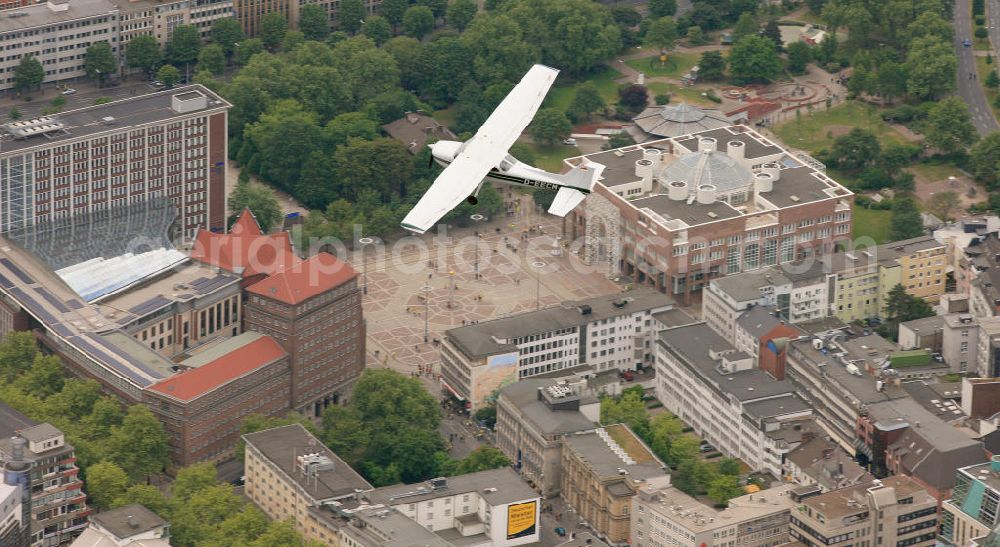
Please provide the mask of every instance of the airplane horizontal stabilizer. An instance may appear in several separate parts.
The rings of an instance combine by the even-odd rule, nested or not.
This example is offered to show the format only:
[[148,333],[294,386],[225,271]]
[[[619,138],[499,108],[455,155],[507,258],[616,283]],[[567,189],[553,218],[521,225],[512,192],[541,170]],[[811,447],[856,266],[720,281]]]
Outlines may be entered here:
[[574,167],[569,171],[563,174],[556,175],[561,185],[579,189],[586,193],[590,192],[595,184],[601,176],[605,166],[594,162],[585,161]]
[[583,192],[569,187],[561,187],[558,191],[553,201],[548,210],[549,213],[556,216],[564,217],[578,205],[581,203],[586,196]]

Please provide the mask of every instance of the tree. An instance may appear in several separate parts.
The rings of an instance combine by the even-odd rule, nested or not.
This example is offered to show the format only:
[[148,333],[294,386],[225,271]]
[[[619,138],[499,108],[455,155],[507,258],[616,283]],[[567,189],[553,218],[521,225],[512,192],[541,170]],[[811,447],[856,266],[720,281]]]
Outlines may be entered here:
[[206,70],[213,74],[218,75],[222,74],[225,68],[226,59],[222,47],[217,44],[208,44],[199,52],[198,59],[198,65],[199,69]]
[[876,74],[875,86],[878,91],[886,101],[891,102],[896,98],[903,96],[907,91],[907,84],[908,76],[904,65],[893,61],[884,61],[878,67]]
[[861,169],[872,164],[880,157],[881,149],[877,137],[869,130],[855,127],[848,134],[837,138],[834,142],[833,153],[838,167],[845,169]]
[[222,47],[227,57],[231,57],[234,53],[237,45],[246,39],[241,24],[234,18],[221,18],[213,21],[210,32],[211,40]]
[[169,462],[169,449],[163,425],[144,404],[134,404],[129,407],[121,426],[113,427],[108,442],[110,460],[117,464],[135,481],[141,480],[152,474],[161,472]]
[[217,473],[214,465],[208,462],[203,462],[182,468],[178,472],[172,487],[173,497],[182,502],[186,502],[198,493],[217,484]]
[[448,24],[460,32],[466,29],[478,12],[478,6],[475,0],[455,0],[447,7],[446,17]]
[[739,477],[731,475],[719,475],[712,480],[707,489],[707,495],[719,507],[724,507],[731,498],[741,496],[744,492],[739,483]]
[[782,64],[773,41],[761,36],[749,36],[737,42],[732,48],[728,61],[730,72],[734,81],[741,84],[756,82],[768,82],[777,77],[781,72]]
[[367,18],[361,28],[361,33],[370,38],[380,47],[392,38],[392,28],[389,22],[382,16],[374,15]]
[[503,11],[516,21],[522,30],[524,41],[535,47],[540,54],[542,61],[551,66],[557,66],[573,75],[580,75],[602,63],[621,49],[621,29],[614,22],[607,7],[589,0],[509,0],[503,4]]
[[304,44],[306,40],[304,34],[298,30],[291,29],[286,32],[280,47],[281,50],[288,52],[294,52],[300,45]]
[[703,30],[699,26],[695,25],[695,26],[688,27],[686,35],[687,44],[690,46],[698,46],[707,43]]
[[288,23],[285,17],[281,14],[276,12],[271,12],[261,17],[259,35],[263,45],[268,51],[275,51],[283,41],[288,30]]
[[789,71],[795,74],[804,74],[808,63],[812,60],[812,51],[809,45],[801,41],[795,41],[787,46],[788,64]]
[[96,81],[99,87],[103,87],[109,77],[115,73],[117,66],[117,62],[109,44],[105,41],[96,42],[87,48],[85,55],[85,70],[89,78]]
[[129,41],[126,47],[126,58],[129,67],[142,69],[145,73],[147,77],[151,77],[155,69],[162,62],[162,56],[159,45],[155,38],[150,35],[141,35],[133,38]]
[[[299,28],[306,40],[324,41],[328,36],[330,29],[327,12],[317,4],[305,4],[300,8],[299,21]],[[346,30],[346,23],[352,20],[350,11],[357,6],[361,6],[361,13],[363,17],[364,9],[360,0],[342,0],[339,13],[343,26]],[[354,34],[360,26],[361,16],[355,21],[354,28],[348,31]]]
[[293,194],[297,193],[300,173],[311,152],[318,149],[321,142],[321,130],[316,116],[313,112],[307,111],[301,103],[292,99],[286,99],[273,104],[256,122],[246,129],[245,134],[258,152],[255,156],[259,161],[261,176],[266,180]]
[[384,17],[392,24],[394,28],[402,23],[404,15],[409,5],[409,0],[383,0],[380,6],[380,14]]
[[658,17],[666,17],[675,15],[677,8],[677,4],[676,0],[649,0],[648,5],[648,9],[651,16]]
[[201,37],[199,29],[193,25],[180,25],[174,28],[172,35],[166,46],[166,58],[171,64],[178,65],[183,64],[186,71],[190,64],[197,60],[199,51],[201,47]]
[[167,64],[160,67],[156,74],[157,80],[163,83],[168,88],[173,87],[176,83],[180,81],[181,75],[179,70],[172,65]]
[[394,139],[382,138],[369,141],[358,139],[350,139],[346,145],[338,147],[334,155],[335,170],[338,174],[338,194],[351,199],[356,198],[359,189],[370,188],[378,192],[384,201],[389,202],[406,194],[406,184],[411,180],[413,172],[413,164],[404,144]]
[[738,41],[747,36],[753,36],[758,34],[760,27],[756,18],[753,13],[747,12],[741,14],[732,31],[732,37],[734,41]]
[[45,77],[45,71],[41,63],[30,54],[23,56],[14,70],[14,88],[17,93],[22,93],[40,87]]
[[916,206],[912,198],[905,197],[894,199],[890,224],[890,233],[889,240],[896,241],[916,237],[923,234],[923,230],[921,218]]
[[496,448],[483,445],[477,448],[465,458],[458,461],[455,470],[455,475],[462,475],[482,471],[504,467],[510,465],[510,460],[501,452]]
[[380,131],[378,122],[361,112],[350,112],[339,115],[326,124],[323,130],[323,137],[328,148],[333,149],[345,144],[352,138],[358,138],[370,141],[378,138]]
[[529,127],[529,132],[536,141],[550,145],[552,145],[568,137],[572,129],[572,125],[563,112],[555,108],[546,108],[539,111]]
[[474,417],[477,421],[482,423],[487,428],[492,429],[495,427],[497,415],[497,411],[496,402],[491,403],[481,407],[475,412]]
[[618,398],[606,397],[601,399],[600,418],[602,425],[612,425],[618,423],[624,423],[637,432],[649,433],[649,423],[648,412],[642,398],[643,393],[639,390],[624,390]]
[[722,458],[718,463],[718,470],[720,474],[727,475],[738,476],[740,473],[740,465],[739,460],[731,457]]
[[908,75],[907,86],[908,92],[918,98],[925,99],[932,99],[943,95],[955,89],[955,75],[957,68],[957,58],[950,44],[935,36],[923,36],[915,39],[911,42],[907,56],[906,67]]
[[240,182],[236,187],[229,199],[230,215],[239,215],[245,209],[250,209],[262,230],[266,233],[279,224],[283,216],[281,207],[273,190],[263,184],[248,182]]
[[[363,0],[342,0],[338,15],[339,28],[344,31],[352,35],[357,33],[361,29],[366,16],[366,11]],[[328,28],[324,37],[330,32]]]
[[654,21],[650,24],[645,36],[645,44],[658,48],[662,51],[672,49],[677,38],[677,28],[674,19],[670,17],[663,17]]
[[431,9],[433,15],[436,18],[444,17],[447,11],[449,0],[417,0],[416,4],[425,6]]
[[14,381],[14,385],[23,392],[42,398],[47,398],[63,389],[65,375],[58,357],[48,356],[38,353],[34,358],[30,368]]
[[407,35],[420,40],[434,30],[435,20],[432,10],[426,6],[420,5],[416,5],[408,8],[405,13],[403,20],[403,25],[404,31]]
[[672,461],[679,465],[680,463],[697,459],[700,445],[700,440],[696,437],[689,435],[682,435],[673,440],[670,447],[670,457]]
[[939,218],[946,221],[951,219],[951,213],[960,207],[961,201],[957,193],[953,191],[936,192],[927,202],[926,209]]
[[576,119],[590,119],[591,115],[597,112],[603,112],[606,107],[605,102],[595,84],[591,81],[586,81],[576,87],[573,99],[569,107],[568,112]]
[[988,75],[984,82],[987,87],[991,89],[996,89],[1000,84],[1000,76],[999,78],[996,70],[990,70]]
[[952,96],[944,99],[935,104],[929,111],[926,132],[926,142],[946,154],[953,154],[962,150],[976,141],[978,134],[971,121],[971,116],[966,103],[959,97]]
[[19,120],[22,116],[22,114],[19,109],[15,107],[11,107],[11,110],[10,110],[8,115],[11,120],[15,121]]
[[969,159],[970,168],[976,179],[985,184],[988,190],[996,190],[1000,183],[1000,132],[992,132],[974,145],[970,150]]
[[158,515],[168,516],[171,509],[170,504],[166,497],[161,490],[155,486],[144,484],[134,484],[127,489],[123,494],[114,500],[111,508],[116,508],[135,503],[140,504],[149,509]]
[[86,491],[89,502],[102,509],[111,508],[114,502],[125,494],[129,484],[129,478],[125,471],[116,464],[107,461],[103,461],[88,467],[86,471]]
[[892,322],[899,323],[936,315],[933,309],[924,299],[908,294],[905,289],[901,284],[897,284],[890,290],[886,300],[886,305],[885,309],[887,318]]
[[627,111],[634,113],[640,112],[648,106],[648,91],[644,86],[634,85],[629,85],[619,89],[619,97],[618,104]]
[[780,30],[776,19],[770,19],[765,25],[762,32],[762,36],[772,41],[775,45],[776,51],[781,51],[784,45]]
[[671,474],[671,484],[675,487],[689,495],[694,496],[699,495],[698,486],[695,475],[697,464],[696,460],[688,460],[679,464],[675,472]]
[[265,48],[261,39],[257,38],[252,38],[240,43],[237,49],[237,62],[242,65],[248,65],[254,55],[265,52]]
[[699,64],[699,78],[703,80],[713,81],[723,79],[725,75],[726,65],[726,60],[719,51],[707,51],[702,54]]

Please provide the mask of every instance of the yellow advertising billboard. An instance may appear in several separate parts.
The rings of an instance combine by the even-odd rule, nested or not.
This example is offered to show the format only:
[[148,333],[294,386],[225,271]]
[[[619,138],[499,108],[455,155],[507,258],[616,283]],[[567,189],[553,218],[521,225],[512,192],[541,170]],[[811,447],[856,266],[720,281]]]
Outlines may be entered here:
[[508,505],[507,540],[533,535],[536,531],[537,501]]

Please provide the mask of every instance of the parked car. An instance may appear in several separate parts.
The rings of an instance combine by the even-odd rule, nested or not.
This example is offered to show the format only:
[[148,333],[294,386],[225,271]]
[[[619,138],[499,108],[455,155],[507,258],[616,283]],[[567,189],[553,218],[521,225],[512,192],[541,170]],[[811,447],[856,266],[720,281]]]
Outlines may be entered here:
[[67,88],[60,93],[63,95],[70,95],[74,94],[78,91],[72,88]]
[[566,138],[561,142],[565,145],[572,146],[576,146],[578,141],[574,138]]
[[706,453],[716,451],[715,447],[710,444],[704,444],[699,447],[699,451],[702,453]]
[[566,535],[566,531],[564,527],[556,527],[554,530],[556,534],[560,536],[561,537],[565,537]]
[[963,45],[965,47],[971,47],[971,40],[967,38],[965,40],[964,38]]
[[231,483],[235,486],[244,486],[245,484],[245,475],[231,481]]

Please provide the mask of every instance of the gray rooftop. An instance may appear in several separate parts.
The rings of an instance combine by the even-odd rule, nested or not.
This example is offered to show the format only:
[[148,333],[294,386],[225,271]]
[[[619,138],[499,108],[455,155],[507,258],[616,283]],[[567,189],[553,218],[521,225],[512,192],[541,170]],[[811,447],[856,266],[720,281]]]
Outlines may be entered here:
[[[634,440],[633,446],[641,447],[638,454],[627,446],[622,446],[635,462],[628,465],[595,430],[567,436],[565,441],[566,447],[581,456],[600,478],[619,477],[626,480],[643,481],[667,474],[665,465],[656,458],[635,434],[624,425],[617,424],[603,428],[607,430],[614,427],[627,432]],[[626,470],[628,475],[622,475],[619,470]]]
[[1,401],[0,400],[0,438],[9,438],[19,431],[39,424]]
[[748,186],[752,182],[753,174],[749,169],[725,153],[714,151],[689,152],[667,166],[658,177],[662,184],[672,181],[683,181],[688,183],[689,187],[695,188],[703,184],[710,184],[715,186],[718,191],[727,192]]
[[743,404],[743,412],[754,419],[761,420],[779,417],[807,411],[812,408],[795,394],[791,393],[786,395],[751,402]]
[[[5,16],[0,17],[0,33],[6,33],[67,22],[104,15],[112,16],[115,12],[117,7],[108,0],[73,0],[65,11],[54,11],[45,3],[35,4],[5,11]],[[14,17],[8,15],[15,11],[26,15]],[[0,36],[0,39],[9,40],[11,36]]]
[[[121,132],[124,127],[133,128],[164,121],[174,118],[184,118],[227,110],[231,105],[203,86],[197,84],[158,92],[130,97],[103,104],[67,111],[52,116],[66,126],[65,131],[22,139],[3,138],[2,156],[21,152],[37,147],[51,147],[54,143],[69,142],[82,138],[92,138],[106,133]],[[172,108],[172,96],[196,90],[208,98],[208,108],[184,113],[179,113]],[[109,117],[114,119],[111,125],[107,125],[105,118]],[[81,0],[88,2],[105,0]],[[11,19],[3,17],[3,22]]]
[[190,368],[197,368],[214,361],[236,350],[252,343],[259,339],[268,335],[258,332],[248,331],[237,336],[226,339],[214,345],[210,348],[184,360],[180,364],[185,367]]
[[763,306],[754,306],[739,316],[736,323],[753,337],[757,339],[766,334],[784,322],[776,313],[767,307]]
[[717,149],[721,152],[728,152],[728,142],[737,141],[744,143],[745,157],[749,159],[771,156],[783,152],[779,146],[760,135],[743,126],[732,126],[725,128],[720,128],[702,132],[692,133],[689,137],[681,136],[672,140],[690,152],[698,150],[698,138],[714,138],[717,142]]
[[333,509],[325,507],[310,507],[306,509],[318,520],[329,524],[362,545],[386,547],[451,547],[450,543],[395,509],[378,506],[356,509],[350,515],[355,521],[337,514]]
[[91,521],[99,525],[119,539],[124,539],[168,525],[166,521],[141,504],[131,504],[117,508],[96,513],[90,517]]
[[[297,423],[243,435],[243,439],[283,472],[287,478],[294,482],[316,501],[328,500],[352,496],[358,491],[367,491],[373,489],[369,483],[301,425]],[[333,469],[320,471],[316,479],[304,477],[295,467],[295,457],[311,453],[320,453],[330,459],[334,465]]]
[[434,499],[444,496],[475,492],[493,506],[502,505],[537,498],[538,494],[519,478],[516,472],[509,467],[496,469],[461,475],[446,478],[446,484],[443,488],[433,489],[429,483],[409,484],[401,484],[376,488],[367,495],[373,502],[391,506],[405,504]]
[[953,387],[946,390],[939,390],[935,384],[929,384],[922,380],[901,382],[901,386],[913,399],[929,412],[948,422],[962,419],[966,417],[960,406],[954,401],[961,398],[961,384],[957,383],[944,384]]
[[[987,455],[981,442],[971,439],[925,410],[918,403],[913,403],[900,405],[895,410],[909,412],[904,419],[912,419],[913,423],[888,448],[905,474],[911,474],[918,477],[924,482],[939,490],[946,490],[954,487],[957,468],[987,461]],[[926,419],[917,420],[918,416]]]
[[675,105],[660,105],[648,107],[633,119],[634,123],[646,133],[658,137],[677,137],[693,133],[726,127],[733,125],[733,120],[718,109],[703,109],[683,102]]
[[[582,326],[591,322],[613,317],[672,306],[674,302],[671,297],[650,288],[640,288],[629,292],[602,296],[580,301],[568,301],[556,306],[536,311],[478,323],[474,325],[450,329],[446,334],[450,340],[469,357],[481,357],[515,350],[515,346],[506,341],[525,336],[551,332],[562,329]],[[590,314],[582,313],[582,306],[590,306]],[[622,307],[615,306],[615,302],[625,302]]]
[[942,328],[945,322],[944,316],[933,316],[917,319],[901,323],[900,327],[904,326],[911,330],[923,335],[930,334]]
[[[849,372],[839,358],[835,356],[836,349],[824,354],[813,347],[811,339],[802,339],[791,342],[789,363],[792,367],[799,366],[811,370],[813,374],[817,374],[816,369],[822,366],[824,380],[835,383],[855,398],[857,403],[862,404],[875,403],[908,396],[903,390],[890,382],[885,385],[882,391],[877,390],[876,379],[865,372],[865,363],[857,363],[862,375],[856,375]],[[846,353],[845,358],[849,361],[881,361],[887,354],[883,346],[892,344],[873,333],[867,336],[855,336],[852,341],[841,340],[837,342]],[[872,356],[862,346],[872,348],[876,355]]]
[[20,435],[32,443],[38,443],[50,440],[63,434],[61,430],[46,422],[25,428],[20,431]]
[[639,209],[648,208],[662,217],[666,220],[676,219],[681,220],[692,226],[741,216],[741,213],[727,203],[720,201],[716,201],[710,204],[703,204],[696,202],[688,204],[686,200],[670,200],[667,194],[654,194],[629,201],[633,206]]
[[[786,381],[778,381],[762,370],[754,369],[724,374],[717,369],[719,362],[709,355],[710,351],[721,352],[734,350],[732,344],[710,329],[704,322],[661,331],[658,343],[677,358],[679,362],[703,379],[707,386],[723,396],[730,395],[741,401],[745,402],[794,393],[794,387]],[[740,352],[727,354],[726,357],[733,360],[746,356]]]
[[766,268],[732,275],[728,275],[713,279],[710,283],[738,302],[744,302],[757,300],[761,298],[761,289],[765,287],[787,285],[792,282],[777,268]]
[[557,544],[556,547],[608,547],[608,544],[593,535],[589,532],[576,532],[574,537],[562,543]]
[[685,325],[697,321],[680,308],[674,308],[674,309],[653,313],[652,317],[658,321],[663,327],[667,328]]
[[[596,428],[595,424],[587,418],[578,410],[553,410],[543,401],[538,399],[538,389],[552,385],[554,381],[550,379],[527,378],[503,387],[500,392],[500,397],[509,402],[519,409],[527,420],[531,421],[533,427],[545,435],[570,433]],[[580,403],[584,404],[596,402],[596,398],[585,396]]]

